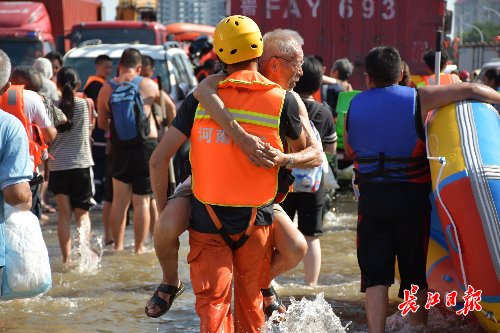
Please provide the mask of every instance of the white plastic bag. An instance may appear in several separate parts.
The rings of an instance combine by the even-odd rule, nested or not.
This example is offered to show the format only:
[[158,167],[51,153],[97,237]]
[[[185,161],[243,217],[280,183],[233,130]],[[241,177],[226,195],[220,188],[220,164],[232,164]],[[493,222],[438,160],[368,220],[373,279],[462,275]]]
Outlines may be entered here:
[[331,190],[335,191],[335,190],[340,188],[334,176],[333,171],[330,166],[329,164],[325,153],[323,153],[322,169],[323,171],[323,182],[325,190],[329,191]]
[[2,276],[2,282],[0,299],[6,300],[17,298],[25,298],[32,297],[50,290],[52,284],[50,263],[47,248],[44,241],[39,222],[35,215],[28,211],[20,211],[5,204],[5,242],[6,252],[5,257],[6,261]]

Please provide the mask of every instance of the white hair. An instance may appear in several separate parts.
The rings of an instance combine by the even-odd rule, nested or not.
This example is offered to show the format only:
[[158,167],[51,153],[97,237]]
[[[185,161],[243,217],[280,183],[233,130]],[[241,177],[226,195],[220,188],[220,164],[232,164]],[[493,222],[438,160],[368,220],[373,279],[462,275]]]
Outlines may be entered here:
[[304,41],[298,32],[288,29],[276,29],[266,33],[263,37],[263,43],[264,45],[262,57],[260,59],[261,64],[264,65],[274,56],[286,57],[291,54],[295,53],[297,48],[304,46]]
[[10,59],[6,53],[2,50],[0,48],[0,89],[1,89],[6,86],[9,81],[10,76],[11,72],[11,64]]
[[53,75],[53,71],[51,62],[48,58],[40,57],[36,59],[35,60],[33,64],[33,69],[34,69],[40,73],[43,77],[47,79],[51,79]]

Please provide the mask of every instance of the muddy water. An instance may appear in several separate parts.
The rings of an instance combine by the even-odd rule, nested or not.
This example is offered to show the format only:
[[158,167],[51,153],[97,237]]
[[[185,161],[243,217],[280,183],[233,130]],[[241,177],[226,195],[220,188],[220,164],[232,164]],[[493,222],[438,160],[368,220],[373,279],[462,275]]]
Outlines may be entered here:
[[[133,231],[130,225],[126,232],[126,250],[116,255],[109,249],[104,248],[98,267],[83,264],[70,270],[62,266],[55,222],[56,216],[51,216],[51,222],[43,227],[44,238],[48,247],[53,273],[53,288],[45,295],[32,299],[0,302],[0,331],[25,333],[38,332],[64,333],[68,332],[198,332],[199,321],[194,311],[194,299],[189,281],[189,268],[185,259],[188,251],[187,232],[181,236],[180,265],[180,278],[187,282],[188,290],[176,300],[171,310],[162,319],[151,319],[144,315],[144,306],[160,279],[160,269],[150,241],[147,245],[147,252],[142,255],[133,255]],[[318,316],[305,325],[310,330],[289,327],[279,332],[331,332],[314,325],[321,321],[331,321],[331,315],[325,315],[331,308],[339,320],[338,333],[348,324],[348,332],[367,332],[363,301],[363,294],[359,293],[359,271],[355,252],[356,208],[351,192],[343,192],[337,200],[335,210],[325,218],[325,235],[321,238],[322,252],[322,265],[319,286],[315,288],[300,286],[303,280],[302,265],[277,279],[277,290],[288,304],[291,296],[298,301],[306,297],[297,307],[307,308]],[[428,332],[480,332],[476,324],[463,321],[446,311],[432,310]],[[388,332],[409,332],[406,321],[396,314],[388,319]],[[103,232],[99,212],[92,212],[93,230],[97,237]],[[397,292],[396,288],[391,288],[391,312],[396,313],[399,300],[395,296]],[[321,293],[327,302],[313,301]]]

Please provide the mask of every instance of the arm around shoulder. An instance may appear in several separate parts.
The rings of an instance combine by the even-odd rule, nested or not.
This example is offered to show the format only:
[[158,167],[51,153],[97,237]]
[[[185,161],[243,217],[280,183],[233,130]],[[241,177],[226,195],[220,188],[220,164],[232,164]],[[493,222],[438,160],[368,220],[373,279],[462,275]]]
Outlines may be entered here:
[[488,103],[495,104],[500,103],[500,95],[498,92],[491,88],[482,84],[472,83],[454,83],[454,84],[435,86],[425,86],[418,89],[420,98],[422,118],[424,123],[428,113],[428,112],[433,109],[459,101],[469,99],[473,99]]

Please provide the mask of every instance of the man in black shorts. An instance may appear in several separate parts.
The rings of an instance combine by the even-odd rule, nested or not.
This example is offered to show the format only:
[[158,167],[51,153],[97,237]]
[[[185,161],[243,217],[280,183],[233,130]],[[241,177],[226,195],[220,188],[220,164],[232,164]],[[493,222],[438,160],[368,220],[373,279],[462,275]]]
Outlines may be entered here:
[[112,149],[113,198],[110,216],[115,250],[123,250],[124,246],[125,222],[126,215],[130,202],[131,194],[134,211],[134,217],[135,253],[142,253],[144,243],[149,233],[150,217],[150,196],[152,192],[149,176],[149,169],[148,165],[150,156],[157,145],[158,132],[154,120],[151,115],[152,105],[160,102],[160,93],[155,82],[148,78],[139,77],[142,59],[139,50],[130,48],[123,51],[118,67],[119,76],[113,80],[113,84],[118,84],[123,81],[130,82],[137,85],[144,104],[144,114],[148,121],[149,133],[137,143],[121,143],[117,138],[117,134],[113,135],[113,131],[117,131],[120,124],[115,121],[115,128],[110,128],[110,107],[109,103],[112,91],[112,87],[109,82],[105,82],[99,93],[98,100],[98,124],[101,129],[106,130],[110,129]]
[[410,314],[410,325],[425,325],[427,321],[427,311],[424,307],[427,300],[426,264],[430,217],[430,175],[425,146],[424,124],[428,111],[457,101],[471,98],[491,103],[500,100],[498,93],[482,85],[466,83],[459,83],[443,86],[427,86],[417,89],[397,85],[402,76],[400,56],[398,50],[392,47],[382,46],[372,49],[365,59],[366,71],[366,83],[369,89],[356,96],[352,101],[346,119],[346,129],[344,133],[346,152],[354,158],[360,193],[358,211],[357,241],[358,245],[358,261],[361,271],[361,291],[366,292],[365,303],[369,332],[373,333],[384,332],[388,301],[388,288],[394,281],[394,268],[396,255],[401,278],[399,297],[403,298],[403,290],[410,290],[412,284],[418,286],[417,299],[418,311]]

